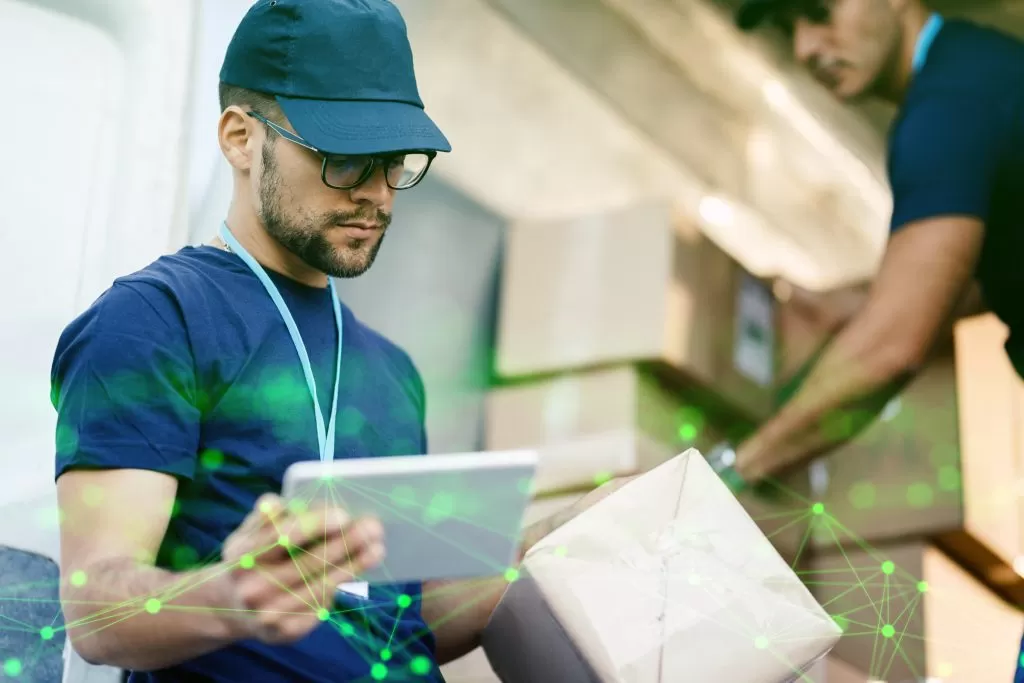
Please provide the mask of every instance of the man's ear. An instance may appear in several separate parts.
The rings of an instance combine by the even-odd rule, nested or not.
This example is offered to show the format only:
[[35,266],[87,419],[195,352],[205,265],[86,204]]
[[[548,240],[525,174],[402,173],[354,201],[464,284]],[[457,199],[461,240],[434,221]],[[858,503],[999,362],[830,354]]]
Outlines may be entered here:
[[230,106],[222,112],[218,124],[218,142],[223,154],[232,167],[240,171],[247,171],[251,169],[253,161],[253,153],[258,149],[255,130],[251,119],[240,107]]

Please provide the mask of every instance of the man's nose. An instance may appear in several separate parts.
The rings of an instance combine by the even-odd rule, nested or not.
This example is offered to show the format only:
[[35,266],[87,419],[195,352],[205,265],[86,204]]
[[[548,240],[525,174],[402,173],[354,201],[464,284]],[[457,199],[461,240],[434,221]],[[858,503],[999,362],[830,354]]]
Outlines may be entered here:
[[824,28],[813,24],[804,19],[800,19],[794,24],[793,47],[794,58],[803,65],[813,67],[815,62],[820,56],[824,42]]
[[357,203],[368,203],[378,209],[389,210],[394,192],[387,183],[386,170],[378,165],[370,177],[361,184],[350,191],[352,200]]

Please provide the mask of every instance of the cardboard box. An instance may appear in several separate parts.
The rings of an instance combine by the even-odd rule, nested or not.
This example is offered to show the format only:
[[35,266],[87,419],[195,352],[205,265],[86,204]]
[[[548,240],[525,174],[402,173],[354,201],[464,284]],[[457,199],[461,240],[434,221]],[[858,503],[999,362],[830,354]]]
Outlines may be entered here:
[[879,683],[870,679],[866,673],[830,654],[817,662],[806,672],[802,678],[797,679],[794,683]]
[[[726,435],[713,418],[687,399],[681,391],[667,386],[657,377],[629,364],[563,376],[495,390],[487,396],[485,434],[487,450],[537,449],[540,460],[534,482],[536,495],[588,489],[609,478],[649,471],[691,446],[706,451]],[[811,512],[810,501],[792,491],[781,491],[770,500],[748,492],[739,497],[749,513],[786,557],[794,561],[805,543]]]
[[827,652],[839,636],[839,630],[696,450],[691,449],[613,493],[535,545],[524,559],[521,578],[510,584],[483,635],[483,645],[494,670],[505,683],[536,683],[540,681],[603,683],[653,683],[657,681],[699,681],[703,683],[783,683]]
[[811,546],[828,552],[839,545],[855,545],[926,536],[956,556],[959,561],[981,575],[1009,599],[1024,604],[1024,581],[1011,567],[1024,550],[1018,489],[1024,467],[1024,387],[1002,349],[1006,329],[992,316],[966,320],[957,326],[955,357],[938,357],[882,412],[882,416],[857,437],[811,466],[808,479],[794,487],[808,486],[812,498],[823,503],[825,514],[814,518]]
[[812,557],[806,579],[811,591],[846,631],[831,655],[869,673],[872,679],[889,683],[917,683],[930,679],[947,683],[976,683],[1013,680],[1024,621],[1023,614],[1000,600],[939,550],[921,540],[889,548]]
[[499,310],[497,372],[504,377],[533,376],[624,362],[649,361],[692,381],[753,419],[765,418],[772,408],[775,358],[775,300],[768,286],[744,272],[740,265],[688,223],[679,219],[669,204],[653,203],[567,222],[514,225],[508,235]]
[[494,672],[483,649],[478,647],[466,655],[454,661],[444,665],[439,669],[446,683],[502,683],[500,678]]

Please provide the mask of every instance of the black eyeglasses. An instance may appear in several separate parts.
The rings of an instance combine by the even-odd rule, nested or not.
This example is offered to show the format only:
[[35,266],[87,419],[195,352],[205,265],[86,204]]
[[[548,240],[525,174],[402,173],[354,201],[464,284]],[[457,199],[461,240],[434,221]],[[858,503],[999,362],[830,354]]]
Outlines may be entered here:
[[291,142],[314,152],[323,158],[321,177],[323,183],[332,189],[349,190],[356,188],[371,178],[378,167],[385,169],[385,176],[388,186],[394,190],[403,190],[412,188],[424,178],[437,152],[432,151],[412,150],[383,155],[341,155],[325,153],[294,134],[256,112],[249,110],[248,114]]

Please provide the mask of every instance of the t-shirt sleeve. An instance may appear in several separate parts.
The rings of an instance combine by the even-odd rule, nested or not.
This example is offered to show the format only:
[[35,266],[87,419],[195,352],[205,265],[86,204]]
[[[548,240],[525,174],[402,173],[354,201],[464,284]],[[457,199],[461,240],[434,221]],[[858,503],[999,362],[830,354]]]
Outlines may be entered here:
[[925,95],[910,105],[894,131],[890,144],[889,172],[893,195],[892,231],[919,220],[948,215],[972,216],[987,222],[995,176],[1000,160],[1000,151],[1007,139],[1007,118],[1002,111],[1002,104],[985,98],[951,91]]
[[184,480],[195,476],[200,424],[194,367],[185,326],[172,299],[154,286],[134,283],[117,283],[65,330],[58,343],[51,371],[51,400],[57,412],[56,449],[56,476],[73,469],[140,469],[162,472]]

